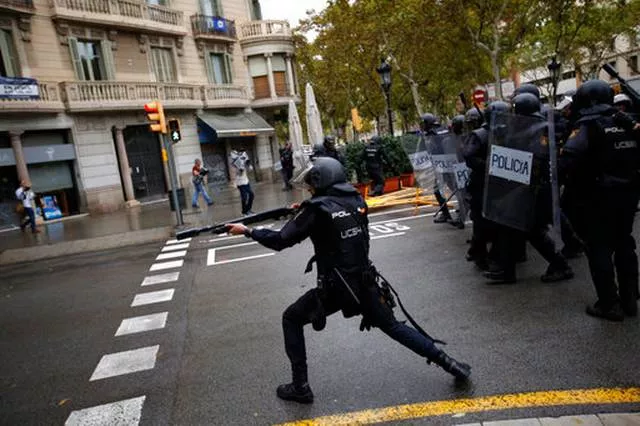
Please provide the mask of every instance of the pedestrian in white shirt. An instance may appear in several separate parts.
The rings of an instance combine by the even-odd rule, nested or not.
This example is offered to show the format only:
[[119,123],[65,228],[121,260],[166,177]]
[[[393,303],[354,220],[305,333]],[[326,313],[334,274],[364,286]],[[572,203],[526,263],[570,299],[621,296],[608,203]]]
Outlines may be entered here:
[[254,194],[250,185],[247,170],[251,167],[248,155],[245,151],[236,152],[235,150],[231,152],[231,163],[236,172],[235,177],[235,184],[240,192],[242,207],[242,215],[248,215],[253,213],[251,210],[254,198]]
[[24,214],[28,217],[28,221],[25,221],[20,224],[21,229],[24,233],[26,226],[30,224],[33,233],[38,233],[41,231],[36,228],[35,211],[35,193],[31,189],[31,183],[25,180],[21,180],[21,185],[15,192],[17,200],[21,201],[24,210]]

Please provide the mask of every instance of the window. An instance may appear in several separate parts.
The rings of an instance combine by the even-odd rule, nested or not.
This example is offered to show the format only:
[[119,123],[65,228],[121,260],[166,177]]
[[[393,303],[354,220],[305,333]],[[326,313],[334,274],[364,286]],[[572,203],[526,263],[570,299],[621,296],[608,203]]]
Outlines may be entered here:
[[262,16],[260,3],[259,0],[250,0],[250,14],[251,20],[262,20]]
[[72,61],[78,79],[87,81],[114,80],[114,67],[110,41],[79,40],[74,38],[69,38],[69,44]]
[[209,53],[208,58],[208,62],[206,63],[209,82],[213,84],[228,84],[232,83],[231,66],[229,54],[215,53]]
[[220,0],[200,0],[202,14],[208,16],[213,16],[222,17],[223,15],[222,6],[221,8]]
[[0,29],[0,76],[5,77],[20,77],[19,65],[12,37],[12,33],[8,30]]
[[168,6],[168,1],[166,0],[146,0],[147,4],[151,5]]
[[271,59],[276,95],[279,97],[283,97],[288,95],[287,79],[286,72],[286,63],[284,57],[280,55],[274,55]]
[[151,50],[153,69],[155,76],[157,82],[177,82],[172,49],[168,48],[162,48],[152,47]]
[[268,79],[266,62],[266,58],[263,56],[253,56],[249,58],[249,68],[253,83],[255,99],[262,99],[271,97]]

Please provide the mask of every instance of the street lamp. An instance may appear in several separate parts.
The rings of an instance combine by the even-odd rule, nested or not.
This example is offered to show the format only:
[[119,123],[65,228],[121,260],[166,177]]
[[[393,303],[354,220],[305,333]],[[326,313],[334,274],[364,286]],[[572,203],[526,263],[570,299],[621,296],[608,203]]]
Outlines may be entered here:
[[391,67],[384,58],[381,61],[381,65],[376,70],[380,76],[382,81],[381,85],[384,91],[386,100],[389,130],[390,133],[393,137],[393,124],[391,106],[390,90],[391,86]]
[[561,63],[557,62],[555,54],[547,66],[549,71],[552,82],[553,88],[552,97],[553,95],[552,101],[552,105],[555,106],[556,102],[557,90],[560,78]]

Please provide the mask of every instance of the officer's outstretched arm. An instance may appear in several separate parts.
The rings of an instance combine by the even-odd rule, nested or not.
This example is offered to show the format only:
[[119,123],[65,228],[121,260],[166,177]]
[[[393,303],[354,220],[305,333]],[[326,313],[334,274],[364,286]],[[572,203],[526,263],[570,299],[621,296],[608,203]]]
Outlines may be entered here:
[[316,217],[314,210],[309,206],[302,208],[293,219],[286,223],[282,229],[278,231],[264,228],[262,229],[252,229],[242,225],[239,227],[233,225],[229,232],[235,234],[243,234],[268,248],[278,251],[291,247],[307,238],[310,235],[311,229]]

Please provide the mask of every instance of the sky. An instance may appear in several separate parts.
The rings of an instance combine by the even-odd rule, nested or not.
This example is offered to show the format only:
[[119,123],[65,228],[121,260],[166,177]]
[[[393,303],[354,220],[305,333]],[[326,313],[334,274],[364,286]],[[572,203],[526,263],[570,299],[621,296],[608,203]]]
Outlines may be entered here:
[[296,27],[300,19],[306,18],[306,11],[310,9],[314,9],[317,11],[323,10],[328,0],[262,0],[260,1],[263,18],[264,19],[288,20],[292,27]]

